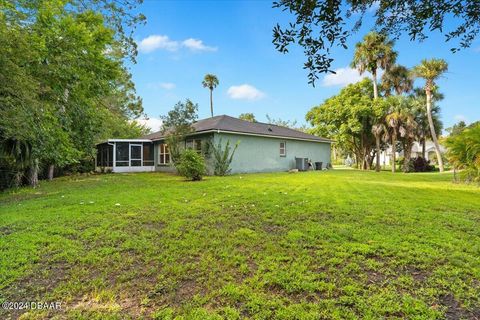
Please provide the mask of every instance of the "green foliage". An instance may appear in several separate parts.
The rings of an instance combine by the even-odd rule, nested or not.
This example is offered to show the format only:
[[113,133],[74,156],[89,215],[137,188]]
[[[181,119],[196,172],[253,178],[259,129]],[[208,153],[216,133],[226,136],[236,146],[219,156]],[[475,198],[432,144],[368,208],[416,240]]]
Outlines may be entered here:
[[211,115],[213,118],[213,90],[219,85],[219,81],[216,75],[210,74],[206,74],[202,82],[202,84],[204,88],[208,88],[210,91],[210,99]]
[[454,168],[464,170],[463,177],[467,182],[475,181],[476,182],[480,182],[480,122],[477,122],[458,133],[450,136],[445,139],[445,144],[448,150],[447,153],[447,158],[454,167]]
[[[479,33],[480,23],[478,16],[480,9],[480,2],[467,0],[456,1],[452,0],[436,0],[414,1],[395,0],[391,1],[365,0],[359,1],[340,1],[320,0],[308,1],[286,0],[276,0],[272,6],[289,15],[283,27],[277,23],[273,30],[273,43],[279,52],[288,53],[291,45],[299,45],[307,58],[303,68],[309,70],[308,81],[313,85],[321,73],[333,72],[331,66],[334,60],[331,49],[340,46],[347,50],[348,39],[359,30],[364,19],[371,20],[373,14],[375,28],[379,33],[397,38],[403,33],[408,34],[411,40],[424,40],[427,36],[427,32],[437,31],[444,34],[446,42],[453,43],[457,40],[451,50],[456,51],[462,48],[468,48],[475,40]],[[447,19],[453,12],[457,19],[453,22]]]
[[380,100],[373,102],[373,87],[371,79],[365,79],[360,82],[349,85],[341,90],[339,94],[324,101],[324,103],[311,109],[306,115],[306,119],[313,126],[312,133],[320,136],[324,136],[332,139],[336,142],[335,147],[340,150],[343,155],[355,155],[357,163],[366,168],[371,160],[370,155],[375,145],[375,137],[371,130],[373,126],[384,113],[387,106]]
[[173,109],[165,116],[160,116],[163,122],[162,126],[162,130],[166,136],[166,141],[169,147],[172,163],[175,165],[180,159],[182,148],[181,146],[185,139],[186,135],[194,131],[192,125],[198,118],[198,105],[187,98],[185,102],[180,101],[176,103]]
[[218,176],[224,176],[228,174],[231,170],[230,165],[233,159],[236,150],[240,142],[238,140],[232,150],[230,144],[230,140],[228,140],[224,147],[222,144],[222,140],[220,139],[216,146],[213,142],[209,141],[209,147],[212,151],[214,164],[214,174]]
[[[18,143],[30,146],[30,165],[23,168],[23,174],[37,175],[36,162],[41,167],[52,165],[63,167],[83,161],[93,161],[95,143],[104,138],[106,133],[117,133],[123,136],[144,131],[137,126],[129,124],[130,118],[140,116],[143,111],[140,98],[136,96],[131,77],[123,63],[128,54],[132,59],[135,54],[125,27],[141,20],[140,16],[131,15],[126,8],[133,9],[137,0],[124,1],[125,8],[121,8],[111,0],[61,1],[33,1],[14,1],[13,6],[1,2],[0,29],[0,81],[4,84],[0,90],[0,144]],[[17,170],[18,166],[10,167],[5,170]]]
[[388,69],[382,76],[381,81],[381,87],[386,96],[391,95],[392,91],[398,95],[410,92],[413,88],[413,79],[409,70],[405,67],[397,64]]
[[195,151],[191,149],[185,149],[180,155],[180,160],[175,164],[176,170],[177,168],[179,174],[185,177],[190,180],[197,181],[201,180],[206,173],[206,168],[205,159],[199,154]]
[[240,114],[238,118],[242,120],[248,121],[251,122],[257,122],[253,113],[244,113]]
[[[251,174],[209,178],[201,183],[186,183],[183,177],[161,173],[112,174],[99,176],[63,177],[48,183],[41,183],[38,189],[23,188],[0,194],[1,211],[0,228],[0,291],[4,300],[13,301],[25,292],[54,301],[80,301],[76,307],[52,310],[47,314],[32,309],[21,318],[30,319],[64,318],[69,319],[216,319],[397,319],[445,319],[454,313],[460,318],[473,320],[480,307],[478,249],[480,242],[478,226],[480,187],[451,183],[452,173],[392,174],[388,172],[372,173],[349,169],[311,172],[295,175],[284,173]],[[0,319],[8,319],[12,314],[0,308]]]
[[216,75],[210,74],[206,74],[202,82],[202,86],[205,88],[209,88],[207,89],[212,90],[214,89],[219,85],[219,81]]
[[387,70],[395,63],[398,53],[393,50],[394,42],[386,37],[386,35],[375,32],[371,32],[365,35],[362,42],[357,43],[353,60],[351,66],[358,69],[360,74],[368,71],[369,72],[376,76],[377,72],[377,69],[382,69]]
[[186,99],[185,102],[180,101],[176,103],[173,109],[165,116],[160,116],[163,122],[162,127],[162,131],[166,133],[171,133],[179,135],[184,135],[189,133],[193,131],[192,125],[198,118],[198,104],[194,103],[189,99]]
[[454,136],[459,134],[463,132],[463,130],[467,128],[467,124],[463,121],[459,121],[459,122],[455,124],[451,127],[446,129],[450,136]]

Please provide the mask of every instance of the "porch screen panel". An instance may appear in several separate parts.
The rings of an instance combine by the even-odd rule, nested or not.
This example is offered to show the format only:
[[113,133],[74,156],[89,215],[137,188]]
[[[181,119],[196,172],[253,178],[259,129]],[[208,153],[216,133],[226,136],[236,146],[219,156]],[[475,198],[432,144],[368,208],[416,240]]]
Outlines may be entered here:
[[107,145],[107,166],[109,167],[113,167],[113,146],[111,145]]
[[141,166],[142,164],[142,145],[134,144],[130,144],[130,165],[133,166]]
[[113,159],[113,147],[109,145],[105,144],[101,145],[97,145],[97,161],[96,165],[99,167],[111,167],[113,164],[112,157]]
[[116,166],[129,166],[129,143],[127,142],[117,142],[116,145]]
[[143,146],[143,166],[153,166],[154,164],[154,148],[153,143],[144,143]]

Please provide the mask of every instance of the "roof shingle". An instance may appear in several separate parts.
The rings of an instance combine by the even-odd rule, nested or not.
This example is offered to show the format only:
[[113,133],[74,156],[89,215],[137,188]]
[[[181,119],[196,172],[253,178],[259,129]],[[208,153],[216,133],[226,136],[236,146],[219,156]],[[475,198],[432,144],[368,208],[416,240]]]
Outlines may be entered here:
[[[258,122],[251,122],[225,115],[221,115],[199,120],[192,125],[194,129],[194,134],[211,131],[217,131],[248,134],[266,136],[278,137],[302,140],[312,140],[320,142],[331,142],[331,140],[309,134],[296,130],[276,125]],[[144,139],[159,140],[164,138],[166,136],[160,131],[141,137]]]

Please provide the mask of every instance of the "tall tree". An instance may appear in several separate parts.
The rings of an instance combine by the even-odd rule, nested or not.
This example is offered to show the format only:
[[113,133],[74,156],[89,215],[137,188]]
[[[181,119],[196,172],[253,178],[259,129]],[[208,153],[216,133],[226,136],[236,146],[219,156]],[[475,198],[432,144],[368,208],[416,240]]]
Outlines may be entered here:
[[372,74],[373,82],[374,99],[378,99],[378,90],[377,75],[378,69],[389,70],[391,66],[395,63],[398,54],[393,49],[394,42],[388,39],[385,35],[374,32],[370,32],[364,37],[362,42],[357,43],[352,64],[351,62],[352,67],[357,68],[360,74],[362,74],[367,71]]
[[206,74],[202,82],[202,84],[204,88],[208,88],[210,91],[210,101],[211,115],[213,118],[213,90],[219,85],[219,81],[216,75],[210,74]]
[[448,70],[448,65],[446,61],[442,59],[429,59],[431,60],[423,59],[420,64],[413,68],[413,74],[417,77],[425,79],[426,106],[427,112],[428,121],[432,140],[434,142],[437,159],[439,166],[440,172],[444,172],[444,167],[442,158],[433,120],[432,113],[432,94],[436,87],[435,82],[440,76]]
[[137,97],[129,74],[123,63],[128,56],[133,59],[136,50],[128,44],[127,26],[137,19],[128,12],[138,0],[125,0],[122,8],[110,0],[60,1],[46,1],[34,0],[26,2],[13,0],[10,4],[0,3],[0,40],[3,52],[0,59],[0,78],[7,86],[2,86],[0,96],[0,144],[13,144],[30,146],[30,166],[22,171],[30,173],[30,180],[34,186],[38,180],[39,168],[49,167],[50,177],[54,166],[63,166],[93,159],[95,143],[103,137],[106,122],[122,128],[132,118],[142,114],[141,100]]
[[306,115],[306,120],[314,127],[309,131],[313,134],[334,139],[343,154],[352,155],[356,158],[357,166],[362,169],[369,169],[374,158],[375,142],[375,137],[372,132],[372,126],[376,123],[377,119],[376,108],[371,106],[373,102],[372,87],[372,81],[366,78],[358,83],[348,85],[340,91],[340,93],[324,101],[321,105],[313,107]]
[[[417,40],[421,41],[428,37],[426,33],[438,32],[444,35],[446,40],[452,45],[451,50],[455,52],[461,48],[468,48],[476,39],[480,31],[480,20],[477,15],[480,10],[480,2],[468,0],[425,0],[421,1],[387,0],[340,1],[322,0],[300,1],[296,0],[275,0],[272,6],[288,14],[290,19],[282,19],[286,25],[277,24],[273,29],[273,43],[279,52],[288,53],[291,45],[298,45],[303,49],[306,57],[304,68],[309,70],[308,79],[313,86],[320,73],[334,72],[331,67],[334,60],[332,53],[333,48],[340,46],[346,49],[349,38],[360,29],[364,20],[371,21],[373,16],[374,24],[377,31],[391,36],[397,40],[403,32],[409,35],[411,41]],[[452,16],[456,19],[446,19]]]
[[381,87],[386,96],[391,94],[392,90],[398,95],[410,92],[413,88],[413,79],[408,69],[401,65],[396,64],[383,74],[381,80]]
[[[351,64],[362,74],[367,71],[372,74],[373,82],[373,95],[375,101],[378,97],[378,92],[377,73],[378,69],[389,70],[396,60],[397,54],[393,49],[394,42],[388,39],[385,35],[374,32],[370,32],[363,38],[363,42],[356,43],[356,48],[353,60]],[[380,171],[380,145],[377,135],[376,152],[376,171]],[[376,126],[375,129],[379,129],[382,126]]]
[[[418,124],[417,129],[417,136],[421,145],[422,149],[422,157],[426,158],[425,154],[426,152],[426,143],[427,139],[432,139],[431,134],[428,118],[427,110],[426,105],[426,96],[424,88],[415,88],[411,96],[413,97],[414,101],[414,108],[415,120]],[[432,91],[432,98],[431,113],[435,129],[435,132],[442,132],[443,124],[440,118],[440,108],[436,102],[440,101],[444,99],[444,95],[436,90]]]
[[186,135],[190,133],[194,130],[192,126],[194,122],[198,119],[198,104],[194,103],[189,99],[184,102],[180,101],[176,103],[172,110],[168,112],[168,114],[160,117],[163,122],[162,127],[162,131],[166,134],[167,138],[166,139],[171,156],[172,164],[177,165],[180,159],[181,153],[181,144],[185,139]]

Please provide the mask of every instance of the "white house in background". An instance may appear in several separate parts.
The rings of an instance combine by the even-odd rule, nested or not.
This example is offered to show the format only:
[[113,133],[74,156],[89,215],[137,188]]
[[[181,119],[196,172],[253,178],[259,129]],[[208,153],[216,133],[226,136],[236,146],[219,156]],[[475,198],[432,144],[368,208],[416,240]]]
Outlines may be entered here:
[[[436,163],[436,156],[434,143],[431,141],[426,141],[425,152],[422,156],[422,144],[416,141],[412,147],[412,152],[411,157],[414,158],[421,156],[426,159],[430,160],[432,163]],[[392,156],[392,149],[390,145],[386,150],[381,152],[380,159],[381,165],[390,165]],[[403,157],[403,152],[396,152],[396,158]],[[447,150],[440,144],[440,150],[442,154]]]

